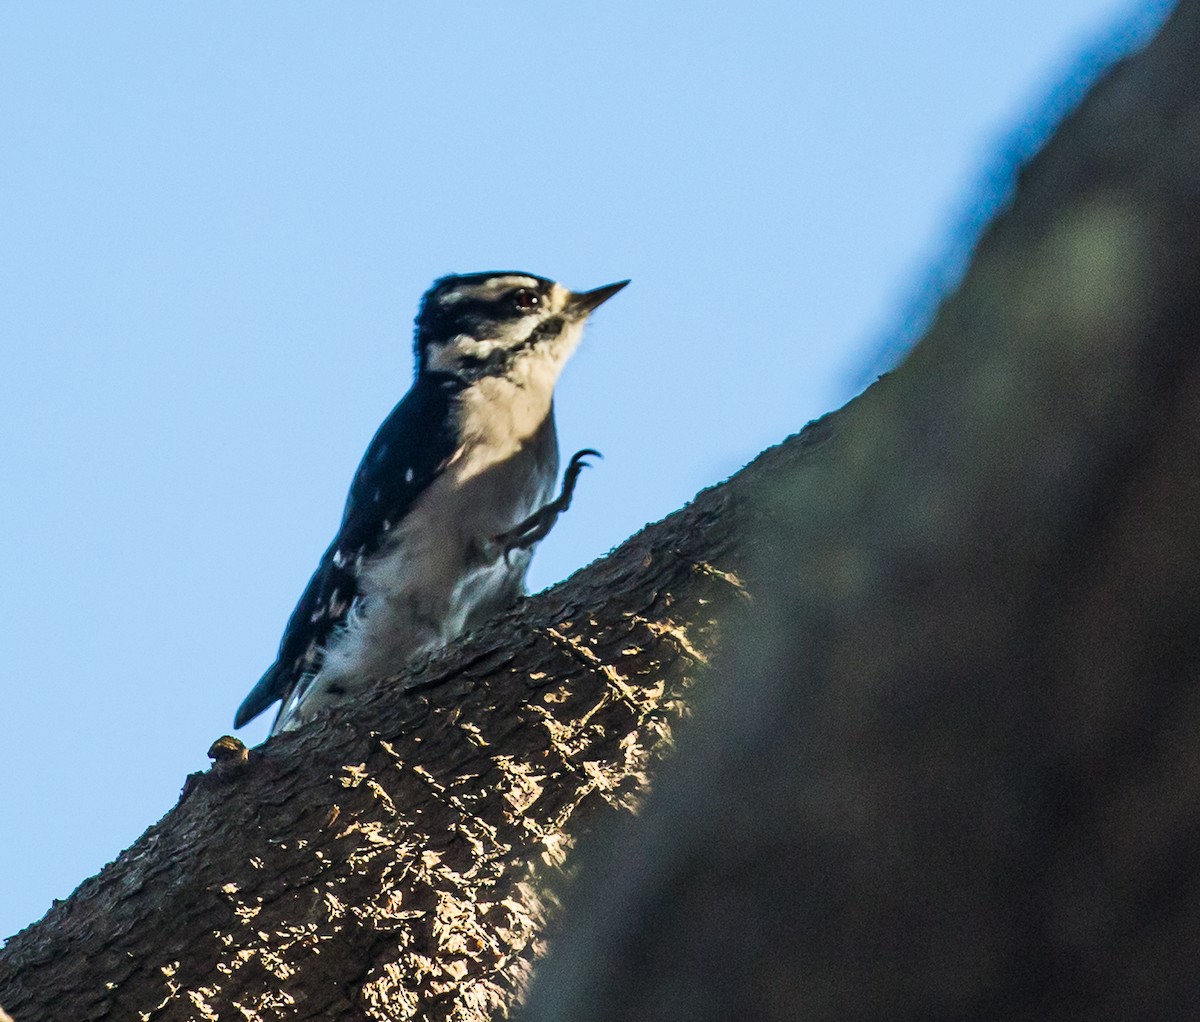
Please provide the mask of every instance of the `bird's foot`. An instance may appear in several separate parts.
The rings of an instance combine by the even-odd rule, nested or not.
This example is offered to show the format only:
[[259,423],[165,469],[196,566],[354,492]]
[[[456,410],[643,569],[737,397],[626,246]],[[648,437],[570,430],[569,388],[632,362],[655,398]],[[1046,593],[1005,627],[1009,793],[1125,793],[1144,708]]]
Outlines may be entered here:
[[603,457],[600,453],[592,449],[583,449],[572,455],[564,473],[562,489],[558,497],[541,508],[513,528],[495,537],[495,541],[500,547],[506,562],[514,550],[530,548],[547,535],[561,514],[569,508],[580,472],[590,464],[585,460],[588,456]]

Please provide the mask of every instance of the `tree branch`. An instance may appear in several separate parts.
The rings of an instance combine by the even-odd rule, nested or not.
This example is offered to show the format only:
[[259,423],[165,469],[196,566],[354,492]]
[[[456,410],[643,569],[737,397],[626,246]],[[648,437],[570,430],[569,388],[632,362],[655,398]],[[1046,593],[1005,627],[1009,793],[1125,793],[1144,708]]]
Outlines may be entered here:
[[[508,1010],[523,989],[555,905],[551,885],[581,837],[631,815],[689,704],[701,707],[638,828],[610,839],[577,888],[529,1010],[532,1018],[931,1017],[1137,1016],[1139,1007],[1194,1004],[1197,828],[1193,825],[1200,648],[1200,446],[1200,251],[1195,226],[1200,190],[1200,4],[1184,0],[1153,46],[1112,72],[1024,173],[1015,205],[985,236],[964,286],[898,373],[552,591],[532,599],[465,644],[407,672],[347,714],[275,740],[245,758],[223,748],[212,772],[190,778],[179,805],[120,858],[0,951],[0,1002],[18,1019],[482,1019]],[[746,635],[732,664],[706,671],[726,635]]]
[[817,427],[764,456],[744,472],[549,592],[531,599],[470,640],[381,687],[353,711],[276,738],[247,757],[230,741],[214,745],[215,769],[190,778],[178,805],[122,856],[0,951],[0,1001],[22,1022],[44,1019],[370,1018],[483,1019],[511,1004],[525,982],[550,905],[546,885],[584,830],[635,807],[653,764],[664,755],[698,673],[746,601],[739,507],[745,487],[800,460],[825,431]]

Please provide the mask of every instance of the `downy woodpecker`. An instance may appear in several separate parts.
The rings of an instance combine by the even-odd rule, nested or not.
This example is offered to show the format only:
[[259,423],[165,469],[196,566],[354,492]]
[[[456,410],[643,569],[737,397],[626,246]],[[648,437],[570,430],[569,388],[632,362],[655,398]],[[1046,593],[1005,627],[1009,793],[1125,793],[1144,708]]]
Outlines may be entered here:
[[491,272],[441,278],[424,296],[415,325],[415,382],[375,434],[353,479],[339,531],[324,554],[285,629],[277,658],[239,707],[234,726],[240,727],[278,700],[282,702],[271,733],[296,728],[321,710],[353,700],[355,693],[415,655],[444,645],[514,602],[521,594],[533,550],[568,504],[587,449],[570,460],[559,497],[553,499],[559,461],[552,395],[561,370],[579,343],[587,316],[629,281],[576,294],[551,280],[525,273]]

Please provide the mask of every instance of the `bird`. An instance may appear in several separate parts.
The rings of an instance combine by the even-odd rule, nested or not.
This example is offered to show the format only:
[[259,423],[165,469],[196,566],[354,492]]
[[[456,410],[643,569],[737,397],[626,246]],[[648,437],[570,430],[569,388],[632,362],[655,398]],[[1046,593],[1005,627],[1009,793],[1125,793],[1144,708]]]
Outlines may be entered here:
[[297,729],[320,713],[346,706],[371,683],[421,653],[443,647],[520,599],[533,550],[570,504],[578,475],[599,452],[584,448],[570,458],[557,498],[554,494],[560,460],[554,413],[554,389],[561,372],[581,341],[585,321],[601,305],[629,283],[628,279],[579,293],[543,276],[511,270],[443,276],[423,295],[414,327],[414,382],[375,433],[352,480],[341,522],[285,627],[276,658],[238,708],[234,723],[239,728],[279,701],[271,734]]

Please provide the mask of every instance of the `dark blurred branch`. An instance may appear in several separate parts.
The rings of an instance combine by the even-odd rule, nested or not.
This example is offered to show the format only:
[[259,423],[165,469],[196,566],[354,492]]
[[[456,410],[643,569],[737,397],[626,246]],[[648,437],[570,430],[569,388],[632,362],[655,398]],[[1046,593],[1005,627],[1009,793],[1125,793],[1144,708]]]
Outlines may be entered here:
[[1015,202],[984,236],[967,277],[903,367],[836,418],[831,439],[806,463],[758,493],[774,535],[753,626],[651,793],[645,812],[587,855],[523,1018],[532,1020],[921,1019],[1194,1019],[1200,1000],[1200,175],[1200,3],[1185,0],[1147,50],[1112,69],[1022,174]]

